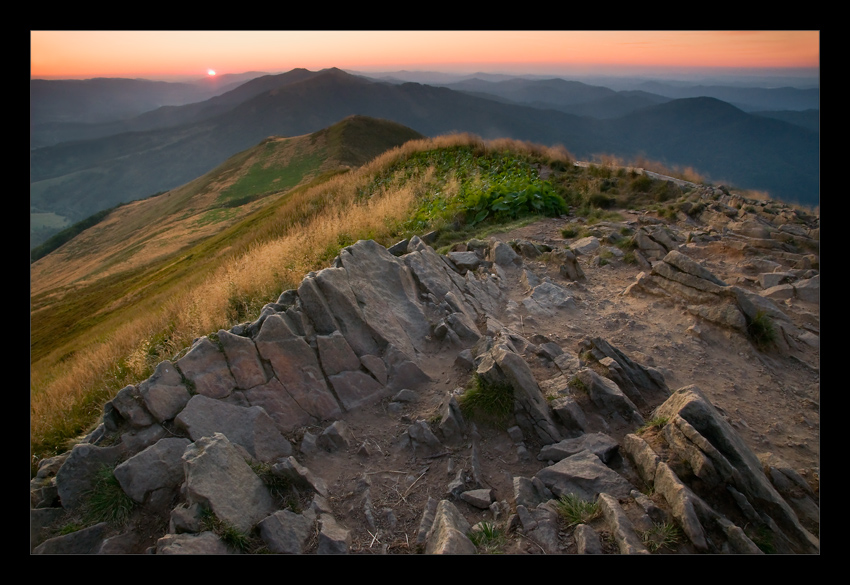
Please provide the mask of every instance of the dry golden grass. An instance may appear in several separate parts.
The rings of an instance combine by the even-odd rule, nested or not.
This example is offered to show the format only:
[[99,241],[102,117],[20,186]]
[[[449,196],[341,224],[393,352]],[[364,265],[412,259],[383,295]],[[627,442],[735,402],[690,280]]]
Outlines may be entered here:
[[[570,164],[574,159],[563,147],[546,147],[516,140],[485,141],[470,134],[455,134],[413,141],[388,151],[356,170],[338,175],[314,187],[292,190],[267,220],[238,235],[203,278],[179,282],[155,299],[143,298],[128,312],[93,329],[88,342],[54,350],[51,355],[31,364],[31,447],[34,460],[68,446],[64,441],[70,436],[85,434],[102,412],[102,407],[122,386],[146,379],[160,360],[174,358],[197,338],[233,326],[234,305],[245,307],[240,317],[254,319],[264,303],[274,302],[283,290],[297,287],[307,272],[328,266],[341,247],[364,238],[391,245],[420,199],[434,186],[433,168],[424,170],[415,180],[389,180],[366,200],[357,199],[377,174],[418,151],[470,145],[478,155],[508,150]],[[458,190],[450,178],[441,177],[443,194]]]
[[[365,201],[356,202],[357,190],[367,185],[374,173],[418,150],[450,145],[480,143],[469,136],[452,136],[415,142],[389,151],[357,171],[337,176],[318,186],[300,191],[277,210],[275,219],[253,243],[233,245],[238,251],[224,258],[200,284],[177,290],[159,307],[146,306],[133,313],[133,317],[61,360],[54,355],[31,365],[31,443],[34,447],[34,458],[46,455],[39,448],[50,436],[78,434],[87,430],[81,422],[95,420],[104,402],[126,383],[135,383],[150,375],[156,359],[175,354],[192,343],[193,339],[233,325],[228,319],[228,309],[234,299],[257,299],[260,305],[274,301],[282,290],[296,286],[307,272],[329,265],[341,242],[353,243],[357,239],[370,238],[380,240],[393,237],[399,226],[409,215],[418,197],[428,188],[429,173],[402,188],[384,188]],[[152,348],[152,339],[165,331],[169,333],[160,347]]]

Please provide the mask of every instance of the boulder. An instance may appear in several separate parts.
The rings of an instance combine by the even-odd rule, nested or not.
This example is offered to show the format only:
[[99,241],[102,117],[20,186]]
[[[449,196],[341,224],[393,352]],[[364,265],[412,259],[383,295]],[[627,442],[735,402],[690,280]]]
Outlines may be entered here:
[[261,520],[275,511],[275,503],[267,487],[240,455],[236,448],[224,434],[216,432],[210,436],[202,437],[189,446],[183,455],[186,499],[190,505],[196,503],[212,511],[219,520],[229,523],[239,530],[247,533]]
[[208,398],[202,395],[196,395],[189,402],[186,407],[175,420],[177,426],[186,432],[193,441],[218,433],[224,434],[230,442],[241,445],[254,457],[262,461],[272,461],[290,455],[292,451],[291,445],[265,410],[258,406],[243,407]]

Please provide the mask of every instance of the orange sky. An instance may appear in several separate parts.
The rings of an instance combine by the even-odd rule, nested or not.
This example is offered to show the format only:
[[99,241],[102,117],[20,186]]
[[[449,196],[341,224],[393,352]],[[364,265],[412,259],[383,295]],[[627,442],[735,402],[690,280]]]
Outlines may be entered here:
[[31,31],[31,76],[49,78],[128,77],[163,79],[175,76],[199,77],[213,69],[220,74],[253,71],[276,73],[299,67],[316,70],[328,67],[366,71],[390,71],[400,69],[463,72],[487,71],[511,73],[636,73],[665,69],[692,70],[703,68],[819,68],[819,31],[384,31],[57,31]]

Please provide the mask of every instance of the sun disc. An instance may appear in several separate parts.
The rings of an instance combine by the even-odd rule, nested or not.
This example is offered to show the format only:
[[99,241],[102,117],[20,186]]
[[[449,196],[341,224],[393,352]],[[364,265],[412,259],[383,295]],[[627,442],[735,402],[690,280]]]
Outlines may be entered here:
[[215,70],[211,69],[208,69],[208,72],[207,72],[209,76],[215,76],[216,74]]

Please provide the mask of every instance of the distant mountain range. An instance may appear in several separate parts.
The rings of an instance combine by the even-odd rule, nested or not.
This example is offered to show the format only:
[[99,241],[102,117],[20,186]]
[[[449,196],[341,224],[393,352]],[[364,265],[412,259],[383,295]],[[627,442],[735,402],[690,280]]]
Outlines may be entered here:
[[[739,187],[766,190],[775,198],[812,205],[819,203],[819,141],[817,132],[779,118],[753,115],[714,97],[670,98],[643,92],[623,92],[562,80],[467,81],[447,87],[378,81],[332,69],[315,72],[299,69],[277,75],[259,75],[225,92],[196,102],[164,106],[122,120],[82,126],[90,137],[31,150],[31,211],[53,212],[75,222],[105,208],[180,186],[212,169],[234,154],[252,147],[269,136],[299,136],[317,131],[355,114],[394,121],[429,137],[454,131],[475,133],[486,139],[506,137],[550,145],[561,144],[580,159],[607,153],[627,158],[641,155],[671,166],[691,166],[715,181],[725,181]],[[180,86],[172,89],[186,100],[193,90]],[[32,105],[31,110],[45,112],[44,105]]]

